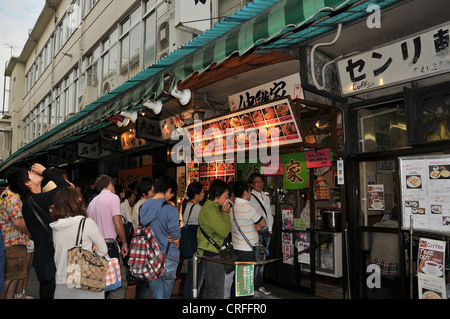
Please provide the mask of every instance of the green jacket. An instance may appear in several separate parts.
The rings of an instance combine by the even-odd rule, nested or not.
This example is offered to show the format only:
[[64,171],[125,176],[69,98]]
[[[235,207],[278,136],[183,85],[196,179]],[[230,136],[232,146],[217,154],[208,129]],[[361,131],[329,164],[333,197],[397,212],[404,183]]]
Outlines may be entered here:
[[203,255],[205,250],[218,254],[218,250],[208,240],[203,234],[200,229],[200,227],[216,242],[219,247],[222,247],[223,241],[229,235],[231,228],[231,222],[229,213],[221,211],[218,203],[216,203],[208,199],[203,206],[198,217],[198,221],[199,227],[197,231],[197,236],[198,246],[197,250],[200,255]]

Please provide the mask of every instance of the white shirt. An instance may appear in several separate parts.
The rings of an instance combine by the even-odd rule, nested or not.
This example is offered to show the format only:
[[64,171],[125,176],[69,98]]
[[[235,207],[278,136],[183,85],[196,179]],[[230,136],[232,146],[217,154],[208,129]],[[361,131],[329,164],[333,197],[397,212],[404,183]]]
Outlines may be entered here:
[[132,208],[129,203],[128,199],[125,199],[121,204],[121,213],[124,220],[124,223],[132,222]]
[[[185,210],[183,216],[183,221],[185,225],[198,225],[198,217],[200,213],[202,206],[198,204],[194,204],[191,202],[187,202]],[[191,213],[189,217],[189,215],[191,208],[192,208],[192,212]],[[193,209],[192,207],[194,205]]]
[[133,206],[132,211],[132,220],[131,220],[134,229],[137,229],[139,225],[139,211],[140,207],[146,200],[146,198],[142,198]]
[[[269,232],[272,232],[272,228],[274,220],[270,204],[270,199],[267,195],[262,192],[258,192],[254,190],[253,189],[251,193],[252,195],[250,201],[250,203],[260,215],[262,217],[266,219],[267,225]],[[259,203],[254,197],[255,196],[256,196],[264,207],[264,210]]]
[[[241,198],[236,198],[235,204],[230,211],[231,227],[232,240],[233,248],[237,250],[244,251],[252,251],[252,249],[239,231],[236,225],[236,221],[241,230],[247,238],[252,246],[257,245],[259,237],[257,232],[254,227],[254,224],[258,223],[261,219],[261,217],[258,213],[250,204],[250,202]],[[235,223],[234,218],[237,218]]]

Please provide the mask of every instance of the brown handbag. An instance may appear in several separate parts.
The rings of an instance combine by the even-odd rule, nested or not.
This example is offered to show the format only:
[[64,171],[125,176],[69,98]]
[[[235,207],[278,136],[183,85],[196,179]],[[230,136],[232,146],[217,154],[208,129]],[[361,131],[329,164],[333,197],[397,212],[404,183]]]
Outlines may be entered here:
[[82,236],[86,219],[85,217],[80,221],[75,246],[67,251],[67,264],[66,283],[69,288],[75,288],[99,292],[104,290],[106,286],[106,277],[108,265],[108,260],[95,254],[88,250],[82,248]]

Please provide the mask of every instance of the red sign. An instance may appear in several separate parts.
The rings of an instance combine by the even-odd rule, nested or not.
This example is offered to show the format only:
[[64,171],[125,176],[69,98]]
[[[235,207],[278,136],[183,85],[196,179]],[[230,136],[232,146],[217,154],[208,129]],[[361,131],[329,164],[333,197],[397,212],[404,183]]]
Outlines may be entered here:
[[308,169],[309,168],[328,167],[332,165],[331,162],[330,154],[329,149],[320,149],[320,150],[305,152],[306,165]]

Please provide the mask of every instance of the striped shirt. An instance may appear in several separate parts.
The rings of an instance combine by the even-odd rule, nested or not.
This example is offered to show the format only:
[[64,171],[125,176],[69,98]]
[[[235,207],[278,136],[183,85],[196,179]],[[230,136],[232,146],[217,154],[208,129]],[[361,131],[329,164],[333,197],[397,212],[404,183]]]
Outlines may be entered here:
[[[258,244],[258,232],[255,230],[254,225],[260,222],[262,218],[254,208],[250,204],[250,202],[241,198],[236,198],[235,204],[230,212],[231,226],[232,240],[233,248],[237,250],[244,251],[252,251],[252,248],[248,244],[241,234],[236,226],[237,221],[237,223],[242,231],[253,246]],[[234,216],[236,219],[236,222],[234,220]]]

